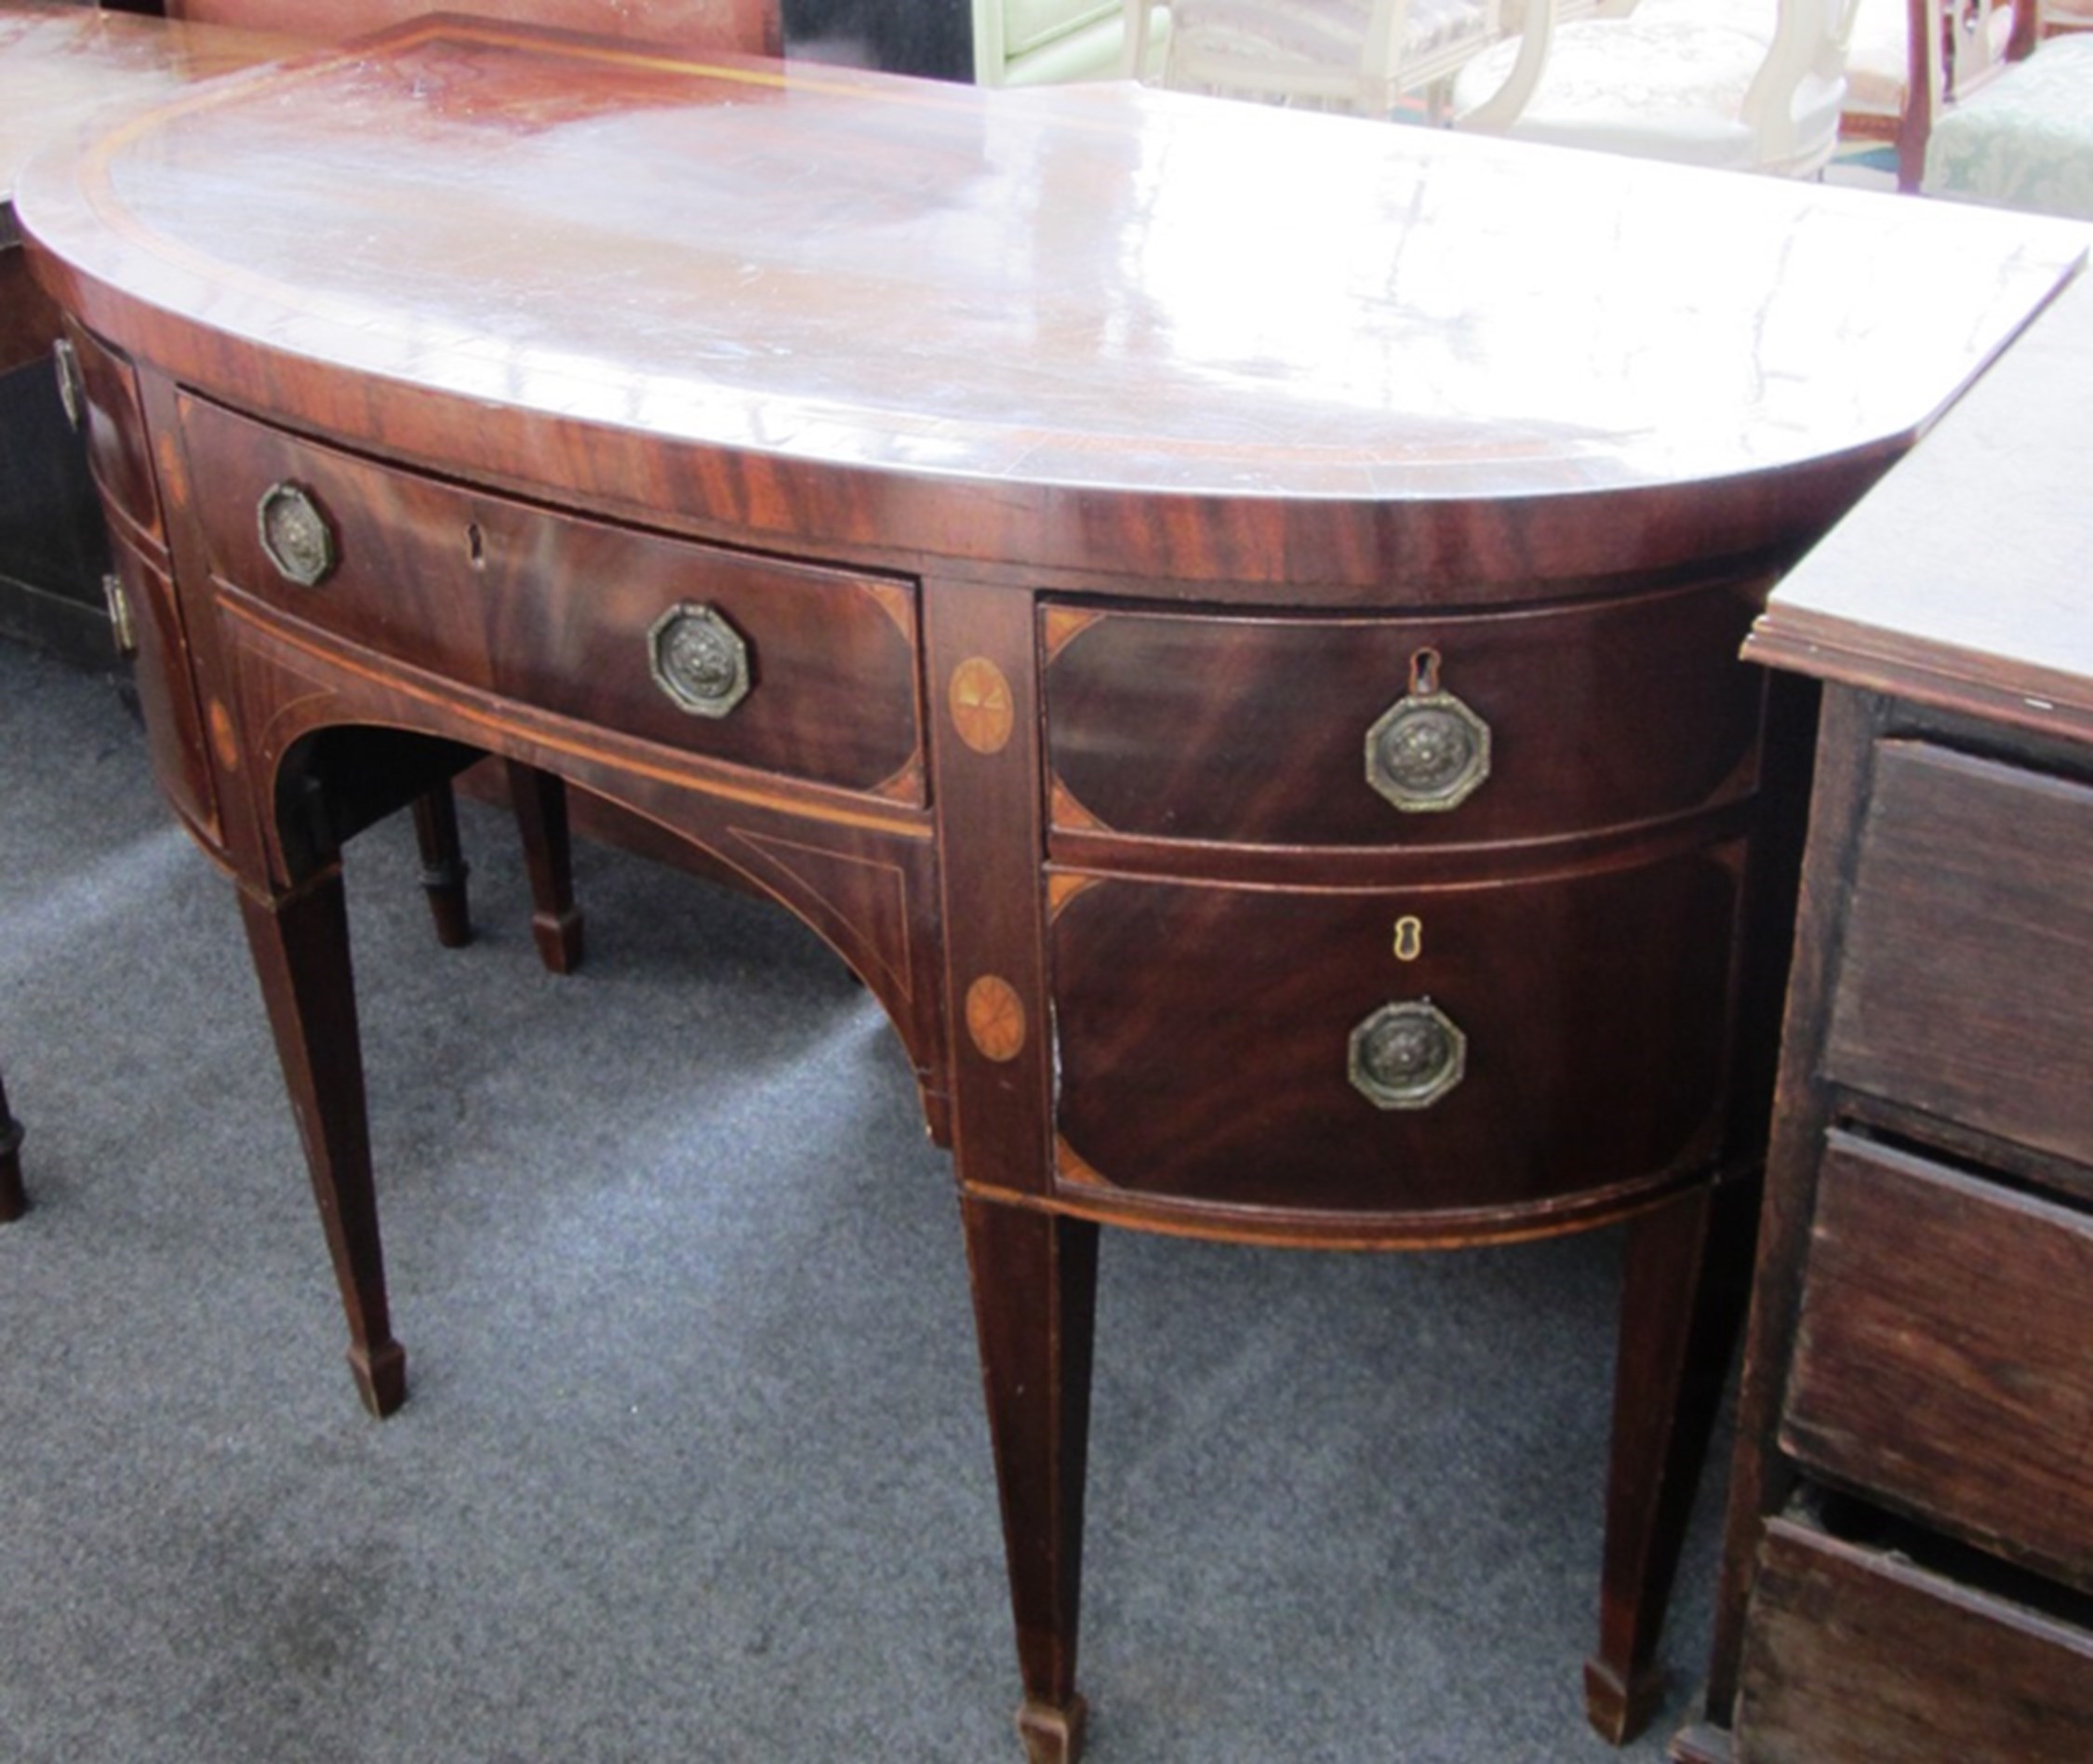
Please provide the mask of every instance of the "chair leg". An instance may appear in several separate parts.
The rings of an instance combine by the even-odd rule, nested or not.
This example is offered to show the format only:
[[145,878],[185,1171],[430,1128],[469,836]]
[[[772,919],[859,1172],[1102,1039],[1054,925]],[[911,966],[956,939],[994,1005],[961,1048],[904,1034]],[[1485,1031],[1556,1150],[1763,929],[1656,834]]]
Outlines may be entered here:
[[369,1143],[344,893],[339,868],[332,868],[289,895],[270,898],[239,891],[243,920],[303,1148],[351,1334],[350,1364],[365,1404],[377,1416],[391,1414],[406,1398],[405,1354],[391,1331]]
[[1584,1670],[1587,1716],[1595,1731],[1616,1744],[1629,1741],[1647,1722],[1660,1697],[1662,1677],[1656,1647],[1746,1298],[1757,1183],[1738,1181],[1701,1183],[1633,1221],[1628,1229],[1617,1369],[1598,1647]]
[[507,782],[529,877],[534,905],[532,930],[543,964],[552,973],[569,974],[581,963],[584,946],[582,915],[574,900],[567,786],[562,779],[516,761],[506,762]]
[[438,942],[446,948],[463,947],[471,942],[472,930],[467,892],[468,865],[462,855],[455,800],[449,782],[437,784],[415,801],[412,811],[422,868],[421,884],[426,892]]
[[27,1208],[27,1196],[23,1184],[19,1154],[24,1134],[20,1123],[12,1116],[7,1104],[4,1085],[0,1083],[0,1223],[8,1223],[20,1218]]

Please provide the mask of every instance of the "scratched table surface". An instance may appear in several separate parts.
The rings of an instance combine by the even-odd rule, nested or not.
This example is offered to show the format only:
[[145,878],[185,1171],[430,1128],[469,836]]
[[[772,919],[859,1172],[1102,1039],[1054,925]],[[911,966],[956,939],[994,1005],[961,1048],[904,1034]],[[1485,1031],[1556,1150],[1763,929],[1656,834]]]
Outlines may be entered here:
[[299,46],[288,39],[221,27],[192,25],[87,7],[38,5],[0,0],[0,205],[8,200],[23,166],[39,148],[76,132],[100,114],[134,114],[194,83],[277,57]]
[[687,441],[882,472],[1232,497],[1496,500],[1724,478],[1903,442],[1995,352],[2080,256],[2081,234],[2024,217],[1932,205],[1206,100],[1120,85],[993,92],[815,67],[555,43],[455,20],[404,30],[367,51],[264,72],[140,116],[24,181],[23,213],[82,275],[265,349],[459,397]]

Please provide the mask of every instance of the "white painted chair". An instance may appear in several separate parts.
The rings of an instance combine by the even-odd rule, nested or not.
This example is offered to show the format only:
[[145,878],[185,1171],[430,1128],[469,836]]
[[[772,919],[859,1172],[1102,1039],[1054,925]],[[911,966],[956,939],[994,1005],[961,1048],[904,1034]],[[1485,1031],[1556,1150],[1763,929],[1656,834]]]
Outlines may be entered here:
[[1796,176],[1814,176],[1833,156],[1846,89],[1846,65],[1856,0],[1778,0],[1771,35],[1724,1],[1653,0],[1625,18],[1587,19],[1528,29],[1518,44],[1504,44],[1464,67],[1453,85],[1451,110],[1455,126],[1536,140],[1718,167]]
[[[1146,77],[1169,88],[1285,105],[1388,117],[1406,95],[1439,96],[1465,64],[1522,27],[1528,4],[1546,12],[1552,0],[1168,0],[1166,41]],[[1130,21],[1145,10],[1142,0],[1123,0]],[[1554,4],[1589,6],[1592,0],[1554,0]]]
[[[1917,190],[1933,119],[1981,87],[2009,58],[2019,58],[2033,47],[2038,0],[1857,0],[1846,66],[1847,84],[1840,125],[1841,142],[1883,142],[1896,147],[1899,188]],[[1728,21],[1746,27],[1770,46],[1778,17],[1778,0],[1643,0],[1635,14],[1643,19],[1708,17],[1711,5]],[[1928,16],[1931,27],[1914,38],[1913,14]]]

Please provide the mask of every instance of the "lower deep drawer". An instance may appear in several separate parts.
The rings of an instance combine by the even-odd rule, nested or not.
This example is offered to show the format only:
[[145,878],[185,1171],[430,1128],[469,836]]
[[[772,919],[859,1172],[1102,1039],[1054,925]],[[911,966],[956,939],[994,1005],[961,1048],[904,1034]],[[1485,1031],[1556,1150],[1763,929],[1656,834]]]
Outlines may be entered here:
[[2093,1632],[1914,1564],[1901,1555],[1840,1541],[1805,1524],[1780,1518],[1766,1528],[1755,1580],[1734,1729],[1738,1764],[2079,1764],[2093,1757]]
[[1617,869],[1485,886],[1326,891],[1060,875],[1050,941],[1060,1084],[1057,1110],[1064,1179],[1172,1202],[1326,1214],[1429,1215],[1541,1210],[1586,1191],[1657,1174],[1704,1153],[1722,1094],[1739,851],[1724,847]]

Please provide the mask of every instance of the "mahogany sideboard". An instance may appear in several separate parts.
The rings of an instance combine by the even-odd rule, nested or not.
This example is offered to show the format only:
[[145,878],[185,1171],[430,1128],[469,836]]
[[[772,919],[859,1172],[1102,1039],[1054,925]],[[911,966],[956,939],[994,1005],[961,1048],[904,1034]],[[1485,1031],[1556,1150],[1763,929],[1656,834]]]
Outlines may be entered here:
[[2093,604],[2086,592],[2088,445],[2093,445],[2093,287],[2068,289],[1994,370],[1775,593],[1748,653],[1826,682],[1824,717],[1756,1277],[1707,1724],[1677,1738],[1674,1757],[1751,1764],[2077,1764],[2093,1756]]
[[1663,1605],[1715,1393],[1763,1134],[1787,891],[1763,681],[1735,653],[1768,588],[2073,274],[2079,236],[2037,223],[1110,87],[999,93],[438,20],[167,107],[32,170],[20,204],[41,276],[72,315],[98,474],[134,604],[154,767],[176,812],[234,881],[338,1273],[358,1385],[380,1414],[407,1391],[386,1299],[338,859],[346,837],[487,752],[579,783],[742,876],[823,935],[883,1003],[914,1064],[930,1132],[954,1151],[1024,1686],[1020,1729],[1036,1759],[1077,1752],[1076,1619],[1098,1227],[1354,1250],[1488,1243],[1626,1222],[1629,1235],[1592,1719],[1616,1737],[1646,1717]]

